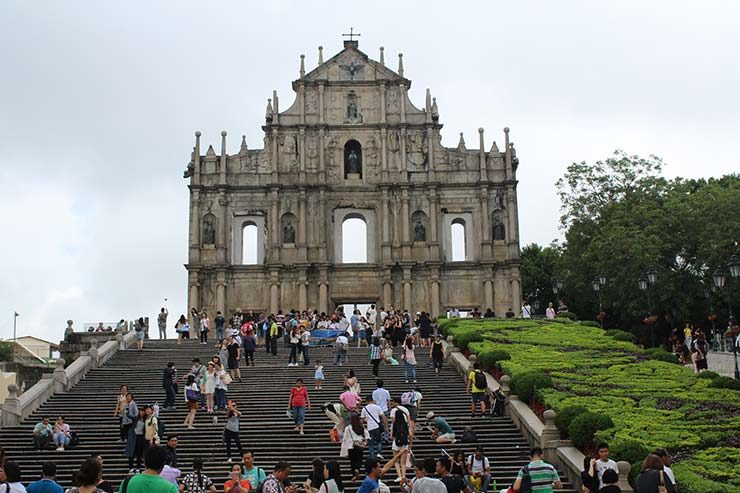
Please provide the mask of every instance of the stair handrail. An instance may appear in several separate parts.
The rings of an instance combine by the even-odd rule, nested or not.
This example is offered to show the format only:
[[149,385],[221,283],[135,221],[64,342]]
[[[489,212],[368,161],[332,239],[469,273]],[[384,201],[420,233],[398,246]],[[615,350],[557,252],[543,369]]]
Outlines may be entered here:
[[18,425],[35,411],[56,393],[62,393],[67,392],[86,376],[91,369],[99,367],[106,362],[119,350],[125,349],[135,344],[135,332],[131,331],[125,334],[120,333],[116,335],[116,340],[107,342],[98,348],[96,340],[92,339],[90,349],[81,353],[79,357],[65,369],[65,359],[59,358],[56,362],[56,367],[53,374],[44,375],[43,379],[32,386],[19,396],[17,386],[13,384],[8,385],[8,396],[2,406],[2,412],[0,416],[0,428]]

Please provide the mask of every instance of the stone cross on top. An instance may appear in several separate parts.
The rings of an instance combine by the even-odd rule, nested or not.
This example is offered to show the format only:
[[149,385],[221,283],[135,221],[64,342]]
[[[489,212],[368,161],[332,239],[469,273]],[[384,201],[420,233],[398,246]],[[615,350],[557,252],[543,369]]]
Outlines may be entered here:
[[349,36],[349,40],[350,42],[353,41],[353,36],[357,36],[358,37],[362,35],[358,33],[353,33],[353,27],[350,28],[350,33],[348,34],[342,34],[342,36]]

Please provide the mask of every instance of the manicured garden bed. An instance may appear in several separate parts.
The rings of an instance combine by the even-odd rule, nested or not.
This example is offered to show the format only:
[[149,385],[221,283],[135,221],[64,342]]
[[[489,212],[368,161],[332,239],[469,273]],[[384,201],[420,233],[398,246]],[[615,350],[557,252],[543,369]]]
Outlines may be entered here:
[[524,379],[523,374],[542,372],[550,376],[552,388],[537,388],[531,404],[560,411],[573,406],[581,406],[590,412],[610,417],[614,426],[597,432],[592,441],[608,441],[617,460],[641,461],[647,453],[658,447],[666,448],[679,459],[675,467],[682,493],[737,492],[740,488],[740,391],[710,386],[712,379],[698,376],[679,364],[668,362],[671,358],[664,353],[657,356],[647,353],[632,343],[607,336],[604,330],[568,320],[546,321],[453,319],[441,321],[442,330],[454,337],[457,345],[474,353],[487,369],[509,374],[514,382]]

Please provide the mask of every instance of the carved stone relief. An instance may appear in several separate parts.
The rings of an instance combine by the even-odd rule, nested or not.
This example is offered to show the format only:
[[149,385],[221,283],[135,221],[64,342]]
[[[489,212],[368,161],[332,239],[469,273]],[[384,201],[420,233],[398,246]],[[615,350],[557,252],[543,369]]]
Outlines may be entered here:
[[407,134],[406,139],[406,151],[407,169],[411,171],[420,171],[427,166],[427,148],[425,135],[420,131],[412,131]]
[[340,80],[364,80],[364,72],[365,66],[358,57],[352,57],[347,59],[343,60],[343,64],[340,64]]
[[319,147],[318,136],[314,134],[307,135],[306,146],[306,150],[307,158],[306,163],[307,169],[313,170],[318,168],[318,161]]
[[317,94],[315,90],[308,90],[305,95],[306,99],[306,114],[318,114],[318,99]]
[[286,171],[293,172],[297,171],[299,166],[298,142],[298,138],[296,134],[284,134],[279,136],[280,150],[280,161],[285,167]]
[[359,98],[355,92],[356,91],[350,90],[346,97],[346,105],[345,122],[350,123],[363,123],[363,118],[359,104]]
[[400,150],[399,135],[397,130],[390,130],[388,133],[387,141],[388,161],[388,166],[390,170],[398,169],[398,165],[400,158]]
[[335,180],[339,179],[340,174],[340,170],[337,161],[337,155],[339,144],[335,137],[327,137],[326,164],[328,175],[331,179]]
[[392,88],[387,91],[386,98],[386,109],[387,113],[391,113],[395,114],[400,112],[399,99],[399,90],[396,88]]

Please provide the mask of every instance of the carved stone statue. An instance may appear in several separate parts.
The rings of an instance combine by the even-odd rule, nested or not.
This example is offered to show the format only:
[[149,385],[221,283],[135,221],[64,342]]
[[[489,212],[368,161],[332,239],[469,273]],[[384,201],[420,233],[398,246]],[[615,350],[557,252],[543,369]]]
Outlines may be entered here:
[[215,245],[216,235],[215,229],[212,220],[209,218],[207,218],[204,223],[203,244],[206,245]]
[[495,222],[493,226],[493,239],[497,241],[501,241],[505,240],[505,227],[500,217],[496,217]]
[[348,106],[347,115],[350,120],[356,120],[358,117],[357,103],[354,99],[350,99]]
[[283,236],[283,244],[295,244],[295,230],[291,223],[287,223],[284,227]]
[[426,241],[426,232],[425,227],[422,223],[421,221],[417,220],[417,221],[414,227],[414,241],[418,241],[421,242]]
[[359,161],[359,157],[355,149],[351,149],[347,157],[347,164],[346,162],[347,173],[352,174],[361,174],[361,169]]

